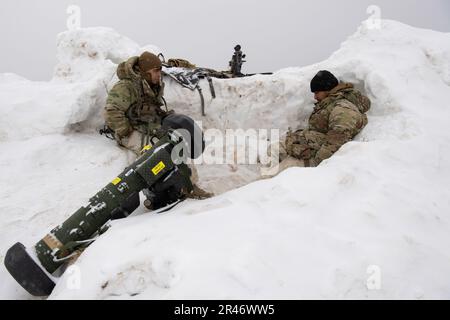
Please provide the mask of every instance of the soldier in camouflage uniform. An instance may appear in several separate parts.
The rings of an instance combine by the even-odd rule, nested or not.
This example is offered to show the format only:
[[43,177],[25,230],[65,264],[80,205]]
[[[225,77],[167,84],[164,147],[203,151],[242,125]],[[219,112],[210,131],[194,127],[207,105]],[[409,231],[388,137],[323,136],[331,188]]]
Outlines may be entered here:
[[[114,131],[114,136],[118,144],[132,151],[137,155],[140,155],[143,148],[146,145],[152,144],[151,137],[161,138],[165,133],[161,128],[163,118],[174,111],[163,110],[162,107],[165,103],[163,96],[164,92],[164,84],[161,78],[162,63],[157,56],[149,52],[145,52],[138,56],[132,57],[120,64],[117,69],[117,75],[120,81],[117,82],[109,92],[106,103],[104,115],[107,126]],[[193,193],[187,196],[194,198],[206,198],[212,195],[199,188],[196,183],[198,179],[197,172],[194,166],[190,165],[194,187]]]
[[117,73],[119,80],[109,92],[105,109],[105,117],[106,123],[115,133],[116,142],[139,155],[141,150],[146,144],[151,143],[148,139],[152,136],[158,137],[162,133],[160,129],[161,127],[162,118],[171,113],[161,108],[164,104],[163,96],[164,90],[164,84],[161,80],[161,70],[162,64],[158,57],[153,54],[145,51],[140,57],[132,57],[120,64],[117,69]]
[[280,143],[280,170],[293,166],[314,167],[320,164],[324,160],[332,156],[342,145],[351,140],[365,127],[368,121],[365,114],[370,108],[370,100],[353,87],[351,83],[339,83],[336,77],[328,71],[324,70],[318,72],[315,77],[311,80],[311,89],[317,102],[309,120],[307,129],[300,130],[293,132],[289,131],[286,136],[285,140]]

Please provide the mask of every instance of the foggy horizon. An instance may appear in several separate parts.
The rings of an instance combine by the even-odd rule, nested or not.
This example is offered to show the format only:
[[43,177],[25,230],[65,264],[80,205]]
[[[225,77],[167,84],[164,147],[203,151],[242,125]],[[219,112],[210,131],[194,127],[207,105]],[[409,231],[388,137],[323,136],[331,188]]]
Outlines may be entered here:
[[319,0],[313,4],[291,0],[282,0],[276,3],[251,0],[210,1],[204,0],[189,1],[175,0],[164,2],[130,0],[125,3],[113,3],[103,0],[92,2],[84,0],[52,2],[48,0],[36,2],[21,0],[13,1],[7,0],[2,2],[0,17],[0,26],[2,42],[0,73],[11,72],[32,80],[45,81],[51,79],[56,61],[56,34],[67,30],[66,22],[69,16],[66,11],[69,4],[81,7],[81,28],[101,26],[111,28],[142,46],[151,44],[160,47],[166,58],[184,58],[199,66],[225,70],[232,55],[234,46],[239,43],[247,57],[243,67],[243,73],[269,72],[288,67],[304,66],[319,62],[329,57],[347,37],[353,34],[361,23],[371,16],[366,11],[369,5],[379,5],[382,19],[392,19],[417,27],[450,33],[450,2],[443,0],[425,2],[416,0],[408,1],[347,1],[335,2]]

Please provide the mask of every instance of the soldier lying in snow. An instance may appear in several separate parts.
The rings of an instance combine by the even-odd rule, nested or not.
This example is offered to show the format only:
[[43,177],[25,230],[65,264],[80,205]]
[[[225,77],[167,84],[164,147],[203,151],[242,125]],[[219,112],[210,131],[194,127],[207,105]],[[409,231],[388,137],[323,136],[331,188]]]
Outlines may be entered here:
[[310,86],[315,98],[317,102],[308,122],[308,128],[287,133],[285,140],[280,142],[279,155],[281,161],[279,171],[291,166],[313,167],[317,166],[324,160],[332,156],[342,145],[351,140],[365,127],[368,121],[365,114],[370,108],[370,100],[353,87],[352,83],[340,83],[334,75],[328,71],[324,70],[318,72],[312,80]]

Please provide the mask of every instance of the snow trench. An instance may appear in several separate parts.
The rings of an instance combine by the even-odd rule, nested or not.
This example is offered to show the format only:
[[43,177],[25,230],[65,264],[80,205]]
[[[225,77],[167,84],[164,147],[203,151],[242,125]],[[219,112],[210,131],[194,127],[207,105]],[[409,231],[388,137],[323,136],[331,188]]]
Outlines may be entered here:
[[[212,99],[207,81],[201,82],[207,116],[202,117],[199,94],[166,79],[166,99],[170,108],[194,118],[207,131],[212,130],[224,136],[229,129],[256,130],[258,143],[267,139],[263,132],[275,129],[282,135],[288,128],[297,129],[305,127],[314,103],[309,87],[310,80],[318,70],[330,70],[342,81],[351,82],[371,99],[373,105],[368,113],[369,123],[360,134],[317,168],[290,168],[274,178],[262,180],[258,164],[198,164],[201,187],[216,193],[215,197],[201,201],[187,200],[165,214],[157,215],[146,212],[142,206],[131,217],[114,222],[111,228],[86,250],[75,265],[81,277],[80,286],[72,286],[74,273],[63,274],[50,298],[57,299],[406,299],[450,298],[450,288],[448,244],[450,240],[450,141],[448,127],[450,116],[450,34],[415,28],[395,21],[382,20],[381,29],[373,29],[365,22],[326,60],[310,66],[283,69],[272,74],[225,80],[213,79],[217,98]],[[0,74],[0,258],[17,240],[30,247],[75,211],[133,160],[133,156],[96,132],[103,124],[102,112],[108,91],[117,80],[114,73],[118,63],[145,50],[159,53],[160,49],[152,45],[143,47],[107,28],[88,28],[58,34],[57,50],[58,60],[52,81],[33,82],[12,74]],[[31,299],[0,264],[0,297],[10,299]]]

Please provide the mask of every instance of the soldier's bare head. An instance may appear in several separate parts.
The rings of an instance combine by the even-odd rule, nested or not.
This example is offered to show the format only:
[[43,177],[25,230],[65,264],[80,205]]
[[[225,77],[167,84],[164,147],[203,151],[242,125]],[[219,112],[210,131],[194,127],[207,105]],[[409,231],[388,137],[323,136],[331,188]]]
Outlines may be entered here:
[[147,51],[142,53],[138,60],[138,63],[142,77],[150,84],[156,85],[161,83],[161,74],[162,64],[159,58],[155,55]]

